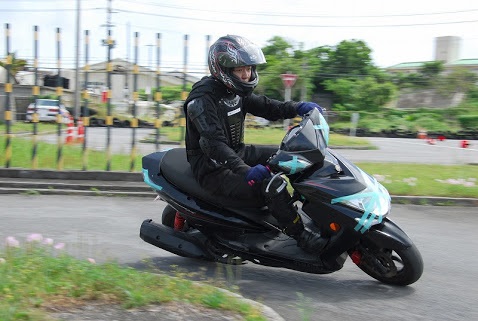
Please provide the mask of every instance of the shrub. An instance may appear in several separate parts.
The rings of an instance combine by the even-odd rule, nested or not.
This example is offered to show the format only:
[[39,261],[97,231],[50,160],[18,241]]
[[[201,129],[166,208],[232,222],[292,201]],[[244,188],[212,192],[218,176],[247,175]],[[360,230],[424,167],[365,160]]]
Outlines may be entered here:
[[474,114],[476,115],[462,115],[458,116],[458,120],[460,124],[463,128],[478,128],[478,114]]

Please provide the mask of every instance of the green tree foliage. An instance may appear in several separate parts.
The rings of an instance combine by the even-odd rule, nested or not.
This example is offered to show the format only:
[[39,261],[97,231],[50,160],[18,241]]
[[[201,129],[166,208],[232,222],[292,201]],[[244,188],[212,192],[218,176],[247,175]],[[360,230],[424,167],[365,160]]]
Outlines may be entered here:
[[266,46],[262,50],[266,58],[267,64],[257,66],[260,77],[260,81],[256,91],[269,97],[280,100],[284,100],[284,85],[279,75],[289,73],[299,75],[296,83],[292,89],[292,99],[297,100],[305,99],[302,95],[302,88],[312,88],[311,81],[307,74],[307,58],[303,51],[298,49],[294,49],[293,45],[289,43],[283,38],[276,36],[269,40]]
[[421,76],[421,87],[427,88],[431,87],[436,84],[436,80],[437,80],[440,74],[444,69],[444,65],[443,67],[444,62],[440,61],[431,61],[433,62],[428,62],[424,63],[422,67],[420,68],[419,72]]
[[350,41],[344,40],[335,47],[330,48],[327,52],[327,59],[322,62],[322,72],[334,76],[340,75],[341,76],[361,76],[368,75],[373,67],[372,68],[371,49],[366,44],[366,43],[360,40],[352,40]]
[[[16,57],[16,53],[10,53],[11,57],[10,74],[16,84],[18,84],[18,80],[16,79],[16,75],[19,71],[23,71],[27,65],[29,63],[24,59],[19,59]],[[0,66],[5,68],[6,69],[7,69],[6,58],[1,60],[0,61]]]
[[467,93],[476,87],[475,83],[477,82],[478,76],[473,72],[463,67],[455,67],[450,73],[439,77],[437,83],[438,91],[443,95],[447,95],[459,92],[462,93]]
[[331,80],[326,80],[325,85],[326,89],[333,92],[340,103],[340,106],[346,106],[342,109],[350,110],[377,111],[387,103],[394,94],[395,90],[395,86],[389,82],[379,83],[374,77],[367,77],[363,78],[342,78]]

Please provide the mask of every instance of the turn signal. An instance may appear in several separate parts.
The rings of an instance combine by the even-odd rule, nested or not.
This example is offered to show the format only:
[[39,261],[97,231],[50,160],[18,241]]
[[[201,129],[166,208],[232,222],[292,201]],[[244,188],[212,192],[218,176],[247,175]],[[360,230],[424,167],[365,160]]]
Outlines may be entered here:
[[341,226],[337,223],[333,222],[329,224],[330,229],[335,232],[338,232],[341,228]]

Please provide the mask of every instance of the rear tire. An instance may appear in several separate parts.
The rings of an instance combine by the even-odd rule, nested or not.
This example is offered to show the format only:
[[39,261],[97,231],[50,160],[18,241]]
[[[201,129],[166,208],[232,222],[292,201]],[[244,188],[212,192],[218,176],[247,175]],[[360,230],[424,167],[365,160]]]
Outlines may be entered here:
[[417,281],[421,276],[423,272],[423,261],[421,255],[416,246],[413,243],[411,246],[405,249],[397,249],[375,248],[365,247],[364,245],[360,246],[359,250],[362,254],[362,260],[357,266],[363,271],[370,276],[384,283],[393,285],[404,286],[409,285]]
[[167,205],[163,211],[162,216],[162,224],[171,228],[174,228],[174,225],[176,213],[177,211],[169,205]]

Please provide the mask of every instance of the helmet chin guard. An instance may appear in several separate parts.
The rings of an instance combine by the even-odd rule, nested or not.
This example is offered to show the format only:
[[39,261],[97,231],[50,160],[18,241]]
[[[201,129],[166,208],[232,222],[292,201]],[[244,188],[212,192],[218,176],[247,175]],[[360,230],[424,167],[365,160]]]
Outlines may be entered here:
[[[250,95],[258,83],[259,79],[256,69],[256,65],[266,63],[266,60],[261,49],[256,45],[243,37],[234,35],[228,35],[218,39],[209,49],[208,60],[208,64],[211,75],[219,80],[229,89],[236,94],[242,96]],[[252,66],[251,78],[248,82],[244,82],[240,79],[233,75],[232,70],[236,67],[241,67],[243,66]]]

